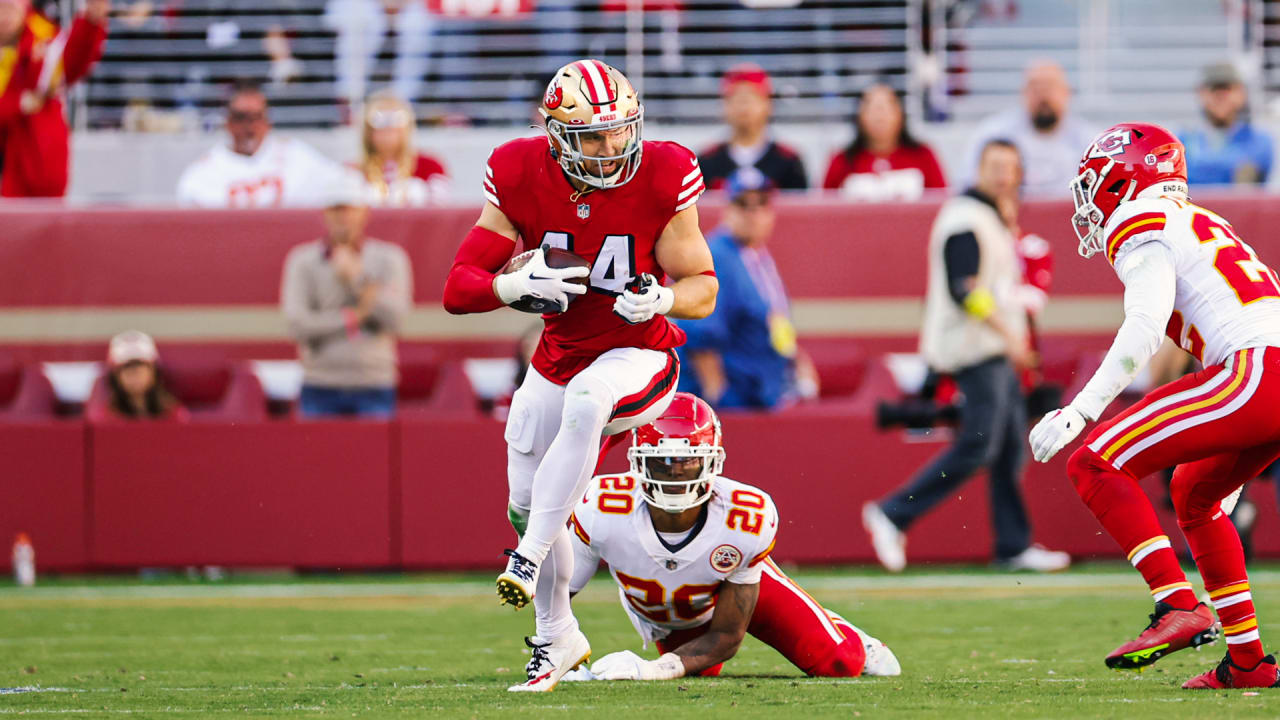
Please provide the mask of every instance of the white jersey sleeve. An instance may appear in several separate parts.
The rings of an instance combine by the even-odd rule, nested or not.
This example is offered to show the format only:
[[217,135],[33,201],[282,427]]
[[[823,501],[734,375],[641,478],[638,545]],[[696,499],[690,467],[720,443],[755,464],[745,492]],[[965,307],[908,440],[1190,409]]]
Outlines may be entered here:
[[569,587],[571,593],[576,593],[586,586],[599,568],[601,557],[599,550],[591,545],[589,532],[586,528],[593,525],[594,516],[589,505],[581,504],[570,517],[569,525],[574,554],[574,568]]
[[763,570],[763,564],[774,548],[778,526],[778,515],[776,507],[770,496],[758,488],[734,482],[727,494],[731,504],[726,523],[729,529],[739,531],[741,536],[754,538],[749,546],[748,555],[736,569],[725,577],[726,581],[738,584],[759,584]]

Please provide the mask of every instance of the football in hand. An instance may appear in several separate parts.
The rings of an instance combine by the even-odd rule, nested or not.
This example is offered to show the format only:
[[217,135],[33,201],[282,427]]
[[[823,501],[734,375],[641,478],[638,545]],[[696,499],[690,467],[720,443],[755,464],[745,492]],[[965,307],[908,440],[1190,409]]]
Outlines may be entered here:
[[[562,268],[579,267],[590,268],[590,263],[584,258],[570,251],[547,246],[542,248],[545,263],[548,267],[557,269]],[[509,307],[524,312],[539,314],[560,313],[559,303],[530,295],[525,295],[509,304]],[[529,256],[521,253],[509,261],[502,269],[502,274],[510,273],[518,270],[528,262]],[[585,286],[588,284],[588,277],[567,278],[568,282]],[[568,299],[571,304],[576,295],[569,294]]]

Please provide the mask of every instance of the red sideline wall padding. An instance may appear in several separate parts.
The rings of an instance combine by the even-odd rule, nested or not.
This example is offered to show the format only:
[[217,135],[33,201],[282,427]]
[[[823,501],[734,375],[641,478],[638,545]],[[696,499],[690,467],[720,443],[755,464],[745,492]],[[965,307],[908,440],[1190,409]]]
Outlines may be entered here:
[[[505,449],[500,422],[480,417],[433,417],[423,414],[394,422],[105,425],[88,428],[79,422],[2,428],[0,448],[18,481],[6,483],[7,501],[0,505],[0,539],[24,529],[32,535],[42,570],[190,565],[445,569],[497,567],[515,535],[506,522]],[[873,430],[869,417],[819,410],[767,415],[725,414],[726,476],[763,487],[774,496],[784,522],[775,555],[781,560],[808,563],[874,562],[872,551],[859,523],[861,505],[894,488],[945,446],[945,436],[923,442]],[[1035,540],[1080,557],[1118,558],[1119,554],[1074,493],[1063,469],[1070,447],[1047,465],[1028,464],[1023,486],[1032,517]],[[991,547],[986,483],[977,476],[911,530],[908,545],[911,562],[987,560]],[[1280,556],[1280,523],[1269,483],[1250,488],[1260,512],[1254,544],[1260,556]],[[620,448],[606,460],[606,472],[624,471],[626,457]],[[1165,528],[1177,538],[1176,522],[1162,510]],[[1155,478],[1143,483],[1154,498],[1162,496]],[[0,570],[7,570],[9,557],[0,554]]]

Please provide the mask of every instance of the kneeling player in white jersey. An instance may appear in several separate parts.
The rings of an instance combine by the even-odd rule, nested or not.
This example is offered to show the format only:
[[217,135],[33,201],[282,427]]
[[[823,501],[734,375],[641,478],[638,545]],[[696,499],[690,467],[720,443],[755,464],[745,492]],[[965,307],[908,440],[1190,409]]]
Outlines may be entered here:
[[1228,653],[1216,668],[1185,682],[1184,689],[1211,689],[1279,686],[1277,661],[1263,651],[1240,539],[1228,516],[1231,495],[1280,455],[1280,281],[1221,216],[1189,202],[1184,146],[1162,126],[1127,122],[1102,133],[1086,151],[1072,187],[1076,209],[1074,218],[1082,256],[1104,253],[1123,282],[1125,319],[1100,368],[1068,406],[1047,415],[1029,434],[1035,460],[1046,462],[1100,415],[1149,360],[1165,334],[1202,362],[1205,369],[1151,391],[1142,401],[1095,428],[1067,463],[1067,471],[1081,498],[1146,580],[1156,604],[1149,625],[1133,640],[1118,647],[1104,661],[1112,668],[1141,668],[1174,651],[1211,641],[1217,634],[1214,612],[1198,601],[1138,481],[1147,475],[1176,465],[1169,491],[1177,516],[1225,635]]
[[[807,675],[829,677],[901,674],[895,655],[882,643],[820,605],[770,560],[779,521],[774,503],[763,490],[719,476],[725,458],[719,422],[709,404],[688,393],[678,393],[659,419],[634,431],[628,455],[632,470],[629,474],[596,477],[569,521],[575,540],[575,571],[569,587],[576,594],[594,574],[602,559],[619,586],[622,604],[646,644],[654,640],[662,656],[650,662],[630,651],[615,652],[595,662],[590,672],[599,679],[660,680],[690,675],[715,676],[735,653],[747,632],[776,649]],[[537,648],[529,672],[535,672]]]

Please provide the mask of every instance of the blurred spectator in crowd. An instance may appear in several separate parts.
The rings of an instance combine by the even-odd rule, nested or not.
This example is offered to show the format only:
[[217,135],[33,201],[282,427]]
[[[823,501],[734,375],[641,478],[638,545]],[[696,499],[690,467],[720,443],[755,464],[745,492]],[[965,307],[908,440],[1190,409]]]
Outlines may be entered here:
[[315,206],[327,180],[337,172],[338,166],[304,143],[295,139],[277,137],[272,133],[267,96],[257,84],[242,80],[234,86],[227,104],[226,125],[230,143],[220,142],[184,171],[179,180],[177,192],[179,203],[185,206],[216,208],[260,208],[290,206]]
[[754,168],[770,180],[774,187],[787,190],[808,188],[808,182],[803,162],[794,150],[772,139],[768,130],[772,108],[772,83],[768,74],[759,66],[752,64],[740,64],[728,70],[722,79],[723,112],[731,134],[729,141],[715,146],[699,156],[699,163],[706,182],[711,189],[723,188],[729,177],[740,168]]
[[390,91],[373,94],[365,104],[362,137],[362,157],[360,169],[370,188],[371,202],[377,206],[402,207],[417,207],[447,201],[450,188],[449,178],[442,164],[436,158],[416,150],[414,143],[415,118],[411,106]]
[[812,364],[799,348],[785,287],[767,246],[774,228],[775,215],[772,205],[773,183],[755,168],[745,167],[734,173],[727,184],[730,204],[725,210],[723,225],[708,237],[720,286],[715,312],[705,319],[677,321],[689,336],[685,345],[679,349],[686,372],[681,373],[679,389],[697,394],[719,408],[777,408],[802,397],[817,397],[818,380]]
[[944,204],[933,224],[929,239],[927,291],[920,352],[933,371],[951,375],[964,397],[953,443],[910,481],[886,498],[863,506],[863,521],[878,559],[891,572],[905,567],[905,532],[920,517],[947,498],[982,466],[988,467],[996,561],[1010,569],[1057,571],[1069,566],[1069,556],[1031,544],[1030,524],[1019,486],[1025,457],[1026,407],[1017,370],[1036,364],[1028,343],[1027,315],[1016,291],[1022,280],[1013,239],[998,206],[1017,196],[1022,174],[1017,150],[1009,141],[995,140],[983,147],[976,186]]
[[396,95],[411,102],[418,97],[420,87],[428,71],[435,22],[424,0],[327,0],[324,17],[325,24],[337,32],[334,61],[339,98],[347,103],[347,108],[351,115],[344,117],[344,122],[353,122],[361,101],[367,93],[367,79],[372,72],[385,37],[394,30],[396,54],[392,72],[392,89]]
[[925,189],[942,189],[946,187],[945,175],[932,149],[911,136],[901,101],[895,90],[887,84],[875,83],[864,90],[854,120],[854,139],[848,147],[831,158],[823,184],[824,189],[840,189],[843,196],[851,199],[873,201],[917,200]]
[[979,127],[970,149],[967,176],[971,180],[976,177],[982,149],[993,139],[1009,139],[1016,145],[1026,169],[1023,188],[1029,194],[1063,196],[1070,180],[1076,176],[1082,148],[1090,145],[1095,133],[1083,120],[1069,112],[1071,91],[1065,72],[1059,64],[1049,61],[1033,63],[1026,71],[1022,95],[1023,107],[1010,109],[985,120]]
[[101,421],[110,418],[135,420],[146,419],[170,419],[184,421],[189,420],[189,413],[165,387],[158,366],[159,355],[153,339],[142,331],[130,330],[114,336],[108,345],[108,372],[105,378],[105,393],[91,398],[86,414],[90,421]]
[[1242,78],[1233,64],[1224,61],[1204,68],[1198,93],[1206,124],[1179,134],[1186,149],[1188,180],[1197,185],[1262,184],[1266,182],[1272,165],[1273,145],[1271,137],[1250,122],[1247,109],[1248,97]]
[[62,101],[63,89],[86,76],[100,57],[107,34],[110,0],[87,0],[84,11],[75,18],[68,33],[60,34],[58,28],[30,6],[29,0],[0,0],[0,197],[60,197],[66,194],[69,170],[69,132]]
[[412,302],[412,279],[408,256],[400,246],[363,236],[368,214],[364,183],[355,171],[345,170],[332,176],[325,198],[324,220],[328,230],[326,238],[292,248],[285,261],[280,301],[290,332],[299,343],[299,355],[305,373],[298,407],[303,417],[333,415],[390,416],[395,408],[397,377],[396,336]]

